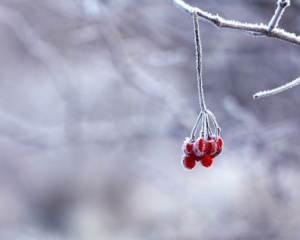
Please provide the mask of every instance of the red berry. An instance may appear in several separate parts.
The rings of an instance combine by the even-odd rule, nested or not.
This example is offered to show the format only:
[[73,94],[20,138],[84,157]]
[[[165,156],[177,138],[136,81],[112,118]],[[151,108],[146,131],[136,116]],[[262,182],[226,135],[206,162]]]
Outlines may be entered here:
[[196,142],[194,144],[194,153],[198,156],[203,156],[207,153],[208,149],[208,141],[206,139],[202,138],[198,138]]
[[195,167],[196,161],[195,157],[193,156],[188,156],[184,155],[182,159],[182,163],[185,168],[189,170],[193,169]]
[[[222,150],[223,145],[223,141],[221,137],[219,137],[217,142],[218,146],[218,152],[221,148]],[[210,137],[209,135],[209,140],[213,139],[214,141],[216,138],[216,136],[215,135],[211,135]]]
[[186,139],[183,144],[182,148],[183,152],[187,155],[191,155],[193,154],[193,150],[194,146],[193,142],[191,142],[189,138],[186,138]]
[[218,151],[220,151],[222,149],[223,145],[223,141],[221,137],[219,137],[217,142],[218,148],[217,152]]
[[[215,155],[217,156],[222,152],[223,142],[222,138],[220,137],[219,136],[217,143],[217,151]],[[211,135],[210,137],[209,135],[209,140],[213,140],[211,139],[215,140],[216,138],[216,136],[215,135]]]
[[212,139],[208,141],[208,148],[207,155],[213,155],[217,152],[218,148],[218,146],[217,141],[216,143],[214,139]]
[[213,159],[209,156],[203,156],[205,157],[201,160],[201,164],[205,167],[210,167],[212,165],[213,161]]

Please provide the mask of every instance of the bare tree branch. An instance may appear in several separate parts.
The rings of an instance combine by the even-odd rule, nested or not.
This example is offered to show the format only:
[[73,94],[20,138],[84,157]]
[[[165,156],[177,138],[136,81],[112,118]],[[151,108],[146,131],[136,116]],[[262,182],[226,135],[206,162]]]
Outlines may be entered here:
[[[300,36],[297,36],[293,33],[286,32],[285,30],[277,28],[279,22],[283,14],[285,9],[290,5],[290,0],[278,0],[277,5],[278,5],[276,10],[268,25],[260,24],[261,25],[256,24],[244,23],[232,20],[227,20],[217,15],[213,15],[200,9],[196,7],[193,7],[186,3],[182,0],[170,0],[174,5],[192,15],[195,13],[200,17],[205,20],[211,22],[219,28],[229,28],[239,30],[247,34],[254,36],[265,36],[275,38],[292,43],[296,45],[300,46]],[[256,93],[253,97],[257,99],[258,98],[269,96],[283,91],[288,89],[299,84],[300,82],[300,78],[297,79],[285,85],[272,90]]]
[[[192,15],[196,11],[199,17],[211,22],[219,28],[229,28],[233,29],[240,30],[248,34],[255,36],[266,36],[275,38],[290,42],[296,45],[300,45],[300,36],[297,36],[293,33],[289,33],[282,29],[274,29],[271,34],[267,25],[261,24],[257,24],[243,23],[233,20],[227,20],[217,15],[213,15],[200,9],[196,7],[192,7],[181,0],[169,0],[176,6]],[[275,26],[278,22],[282,14],[284,9],[289,5],[287,0],[279,0],[279,5],[284,5],[283,10],[280,10],[277,17],[273,17],[275,21],[275,23],[269,24],[269,26]],[[276,11],[274,16],[276,15],[277,11]]]

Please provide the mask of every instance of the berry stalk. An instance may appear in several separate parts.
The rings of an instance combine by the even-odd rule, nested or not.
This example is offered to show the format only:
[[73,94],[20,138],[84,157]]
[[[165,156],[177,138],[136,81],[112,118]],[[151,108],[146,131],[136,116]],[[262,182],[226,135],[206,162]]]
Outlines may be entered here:
[[190,137],[191,141],[194,142],[196,138],[196,133],[199,123],[202,118],[203,113],[202,110],[199,114],[195,124],[192,130]]
[[202,51],[199,26],[197,11],[194,11],[193,15],[194,25],[195,40],[196,56],[196,60],[197,78],[198,86],[199,100],[201,112],[206,110],[206,105],[205,105],[203,89],[202,72]]
[[195,133],[198,127],[200,121],[202,121],[202,126],[200,134],[203,137],[207,139],[212,135],[212,131],[209,124],[209,119],[211,119],[214,125],[216,133],[216,141],[217,141],[220,135],[220,128],[213,113],[207,109],[204,98],[203,84],[202,71],[202,48],[201,44],[200,31],[197,11],[195,10],[193,13],[194,28],[195,38],[196,60],[198,90],[200,109],[200,113],[197,120],[195,125],[191,133],[191,141],[195,141]]

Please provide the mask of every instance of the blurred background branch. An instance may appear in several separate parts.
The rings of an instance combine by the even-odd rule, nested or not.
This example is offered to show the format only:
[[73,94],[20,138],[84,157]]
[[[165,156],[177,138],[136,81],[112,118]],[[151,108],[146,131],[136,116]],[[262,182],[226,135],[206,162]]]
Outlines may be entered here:
[[[219,120],[225,145],[224,152],[210,170],[198,169],[192,172],[183,171],[180,161],[182,140],[189,134],[199,111],[197,92],[193,30],[191,19],[187,13],[178,18],[178,11],[167,1],[126,0],[104,1],[49,0],[45,1],[1,0],[0,5],[0,173],[0,239],[96,240],[103,239],[299,239],[299,230],[300,168],[298,147],[300,123],[298,110],[300,103],[297,88],[284,92],[276,97],[253,102],[251,94],[256,91],[282,85],[282,79],[298,77],[299,55],[294,46],[267,38],[252,38],[234,31],[219,31],[207,24],[201,25],[206,102]],[[274,12],[274,1],[220,1],[202,0],[201,4],[205,11],[236,19],[240,22],[269,22]],[[299,34],[300,1],[294,1],[280,22],[279,27]],[[201,2],[190,0],[189,4],[194,7]]]

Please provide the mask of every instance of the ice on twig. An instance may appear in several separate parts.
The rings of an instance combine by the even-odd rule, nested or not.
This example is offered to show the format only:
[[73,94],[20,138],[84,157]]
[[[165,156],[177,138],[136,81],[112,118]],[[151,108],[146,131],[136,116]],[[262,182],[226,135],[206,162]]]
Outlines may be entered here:
[[257,93],[253,95],[253,98],[256,99],[263,97],[265,97],[276,94],[280,92],[284,91],[297,85],[300,83],[300,77],[284,85],[277,88],[271,90],[263,91]]

